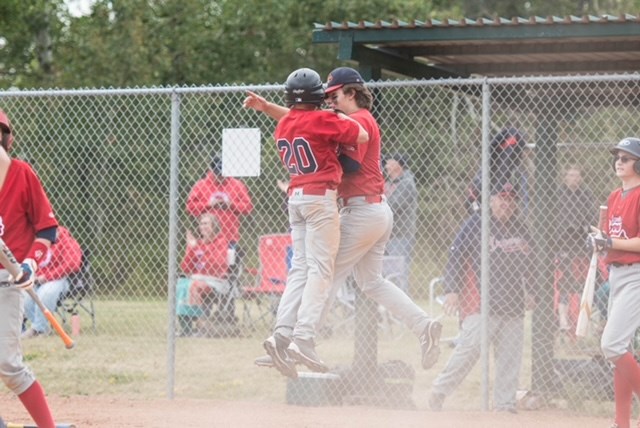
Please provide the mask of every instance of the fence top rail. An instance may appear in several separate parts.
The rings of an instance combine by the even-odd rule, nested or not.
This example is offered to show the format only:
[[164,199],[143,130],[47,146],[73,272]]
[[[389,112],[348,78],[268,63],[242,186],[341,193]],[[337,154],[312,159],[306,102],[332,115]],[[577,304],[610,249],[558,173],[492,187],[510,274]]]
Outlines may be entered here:
[[264,84],[259,85],[207,86],[192,87],[142,88],[111,88],[89,89],[68,89],[12,90],[0,91],[0,98],[23,97],[70,96],[112,96],[135,95],[162,95],[185,94],[194,94],[201,93],[205,94],[243,92],[249,90],[253,91],[260,90],[281,90],[284,85]]
[[[79,96],[112,96],[135,95],[213,94],[218,94],[250,91],[274,91],[283,89],[283,84],[254,84],[250,85],[210,86],[189,87],[144,88],[117,88],[83,89],[11,90],[0,91],[0,98]],[[522,84],[573,83],[640,81],[640,73],[557,76],[502,77],[484,77],[445,79],[397,80],[370,82],[366,85],[372,88],[417,87],[451,85],[476,85],[487,84],[491,85]]]

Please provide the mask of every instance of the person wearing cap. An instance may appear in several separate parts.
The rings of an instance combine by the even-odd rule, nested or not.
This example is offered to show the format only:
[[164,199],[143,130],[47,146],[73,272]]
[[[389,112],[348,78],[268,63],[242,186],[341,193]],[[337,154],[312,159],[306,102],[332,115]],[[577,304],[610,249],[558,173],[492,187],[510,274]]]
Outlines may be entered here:
[[[395,317],[400,320],[418,337],[421,353],[421,364],[424,369],[429,369],[436,363],[440,352],[439,343],[442,325],[428,315],[405,293],[382,275],[385,247],[391,235],[393,224],[393,214],[384,194],[384,179],[381,169],[381,142],[379,126],[370,111],[373,104],[373,95],[365,85],[362,77],[354,68],[340,67],[330,72],[325,91],[325,102],[328,107],[344,113],[364,127],[369,136],[368,141],[341,152],[339,158],[343,171],[342,181],[338,186],[338,201],[340,205],[340,242],[336,260],[333,286],[323,312],[317,321],[320,326],[330,310],[337,293],[351,273],[364,295],[386,308]],[[249,92],[243,106],[260,111],[277,120],[288,112],[287,108],[269,102],[253,92]],[[276,324],[292,326],[296,324],[296,313],[279,312]],[[262,356],[254,362],[260,366],[269,366],[270,362]]]
[[[210,163],[209,170],[204,177],[196,182],[189,193],[186,205],[186,211],[195,219],[199,219],[203,213],[212,213],[217,219],[220,225],[221,233],[230,252],[234,254],[234,262],[230,268],[229,279],[234,286],[240,274],[243,254],[240,243],[240,230],[241,218],[250,214],[254,208],[250,195],[246,186],[241,180],[223,175],[222,157],[218,154],[214,154]],[[231,300],[221,305],[227,313],[217,315],[232,325],[236,324],[235,309],[232,292],[225,297]]]
[[56,424],[47,400],[45,392],[40,382],[26,364],[21,345],[21,328],[24,317],[24,290],[32,289],[40,266],[44,263],[51,244],[56,241],[58,222],[51,204],[39,177],[29,164],[11,156],[11,150],[14,139],[13,129],[6,113],[0,109],[0,236],[17,260],[21,262],[22,273],[16,278],[12,277],[7,270],[0,266],[0,346],[0,379],[7,388],[16,395],[37,426],[41,428],[55,428]]
[[[503,182],[492,186],[490,202],[489,249],[490,253],[489,282],[488,327],[489,343],[494,347],[495,373],[493,406],[496,411],[516,412],[516,399],[524,342],[524,308],[533,306],[526,288],[532,285],[529,258],[531,240],[525,224],[519,220],[516,191],[510,183]],[[456,236],[450,249],[443,282],[445,297],[443,306],[446,314],[457,315],[460,321],[460,333],[459,340],[444,369],[433,382],[428,405],[435,411],[441,410],[446,397],[451,394],[466,377],[480,357],[481,337],[480,292],[481,248],[481,214],[477,211],[465,221]]]
[[[385,271],[399,272],[396,283],[405,293],[409,293],[409,276],[415,242],[418,205],[418,194],[413,174],[407,167],[406,157],[402,154],[396,153],[385,158],[384,167],[386,172],[385,193],[389,205],[393,213],[393,227],[391,235],[386,247],[386,255],[390,256],[384,267]],[[396,264],[395,260],[400,260]]]
[[591,234],[588,241],[597,251],[605,256],[605,261],[609,268],[609,282],[610,288],[606,323],[601,338],[601,349],[605,358],[614,365],[613,378],[615,402],[615,421],[611,428],[629,428],[634,393],[640,399],[640,366],[634,357],[632,348],[636,330],[640,327],[640,138],[625,138],[609,150],[613,154],[612,165],[615,173],[622,185],[610,194],[607,201],[607,221],[601,235]]
[[[493,182],[500,180],[505,180],[515,183],[519,183],[519,190],[521,198],[522,209],[526,213],[528,202],[528,184],[526,168],[522,164],[522,162],[526,147],[524,134],[516,128],[512,127],[505,127],[492,137],[490,144],[490,174]],[[465,203],[465,206],[470,214],[480,209],[481,203],[480,199],[482,179],[482,171],[480,167],[468,187]]]

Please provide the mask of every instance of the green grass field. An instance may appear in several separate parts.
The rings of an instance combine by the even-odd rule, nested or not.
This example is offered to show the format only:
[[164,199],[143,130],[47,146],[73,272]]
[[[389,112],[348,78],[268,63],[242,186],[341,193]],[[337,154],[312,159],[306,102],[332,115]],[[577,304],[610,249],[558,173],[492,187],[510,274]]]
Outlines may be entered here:
[[[105,395],[134,396],[138,398],[163,398],[169,394],[170,376],[168,334],[168,311],[166,301],[109,301],[97,300],[96,304],[97,320],[97,333],[91,331],[89,318],[81,314],[83,330],[74,349],[67,351],[58,336],[38,337],[23,342],[24,357],[51,395]],[[268,334],[267,326],[263,325],[258,330],[244,329],[243,337],[221,338],[176,338],[174,397],[193,398],[283,402],[286,392],[286,379],[275,370],[255,367],[252,360],[263,353],[261,343]],[[413,397],[418,408],[426,408],[431,382],[444,366],[452,350],[448,345],[442,343],[442,354],[436,366],[427,372],[420,367],[418,340],[409,330],[392,322],[379,331],[378,362],[400,360],[410,365],[416,372]],[[354,341],[350,323],[346,323],[330,337],[319,342],[318,351],[331,366],[349,366],[353,358]],[[461,410],[480,410],[482,406],[480,365],[478,363],[463,384],[445,403],[446,408]],[[586,411],[594,415],[610,412],[611,402],[585,401],[584,391],[575,391],[575,397],[551,404],[570,410]],[[530,384],[530,334],[526,334],[527,341],[521,383],[523,390]],[[457,332],[457,319],[445,317],[443,337],[455,336]],[[238,303],[237,314],[242,316],[242,305]],[[428,309],[428,302],[422,301],[419,305]],[[254,302],[249,309],[255,310]]]

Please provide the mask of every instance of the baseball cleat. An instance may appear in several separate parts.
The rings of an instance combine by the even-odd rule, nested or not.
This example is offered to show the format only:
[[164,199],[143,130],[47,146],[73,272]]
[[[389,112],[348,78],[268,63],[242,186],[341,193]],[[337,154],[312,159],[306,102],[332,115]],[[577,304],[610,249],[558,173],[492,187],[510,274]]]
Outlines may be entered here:
[[276,333],[264,341],[263,346],[269,357],[270,356],[275,367],[279,372],[285,376],[293,379],[297,379],[298,375],[297,371],[295,367],[295,362],[290,357],[288,353],[287,348],[290,342],[290,339],[278,333]]
[[273,360],[270,355],[265,355],[255,358],[254,363],[256,365],[259,367],[264,367],[271,368],[275,367]]
[[442,328],[442,324],[437,321],[430,321],[425,328],[420,338],[420,342],[422,358],[421,360],[423,369],[430,369],[437,362],[440,352],[439,344]]
[[[254,359],[254,364],[259,367],[274,368],[275,368],[275,365],[271,356],[267,355],[263,355]],[[298,364],[297,360],[295,363]]]
[[303,364],[313,371],[323,373],[327,372],[329,369],[327,365],[320,359],[315,350],[315,345],[313,340],[294,339],[289,345],[287,349],[288,353],[299,363]]

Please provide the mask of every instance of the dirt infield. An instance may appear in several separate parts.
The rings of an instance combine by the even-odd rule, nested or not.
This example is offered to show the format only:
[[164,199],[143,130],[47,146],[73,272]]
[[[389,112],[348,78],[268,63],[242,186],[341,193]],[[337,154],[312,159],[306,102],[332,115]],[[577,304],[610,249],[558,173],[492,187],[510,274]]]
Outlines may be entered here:
[[[489,412],[459,412],[445,411],[437,413],[425,410],[407,411],[352,406],[334,407],[305,407],[259,402],[196,400],[177,399],[173,400],[143,400],[101,396],[97,397],[74,396],[70,397],[48,397],[59,423],[74,423],[77,428],[94,427],[98,428],[139,427],[151,428],[256,427],[264,428],[307,427],[384,428],[396,426],[406,428],[416,427],[445,428],[465,427],[482,428],[534,428],[544,427],[561,428],[600,428],[609,426],[611,419],[580,417],[556,411],[522,411],[515,415]],[[0,396],[0,410],[6,422],[23,423],[31,422],[17,399],[6,394]]]

